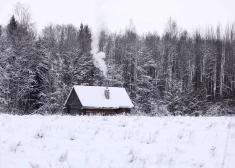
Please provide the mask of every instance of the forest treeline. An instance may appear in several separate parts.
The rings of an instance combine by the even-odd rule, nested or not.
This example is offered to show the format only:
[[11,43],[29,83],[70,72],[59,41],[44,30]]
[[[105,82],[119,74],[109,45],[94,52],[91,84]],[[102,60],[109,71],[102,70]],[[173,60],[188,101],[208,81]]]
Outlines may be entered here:
[[[135,28],[132,24],[121,33],[109,32],[107,28],[102,28],[99,35],[99,51],[105,52],[106,56],[105,60],[107,67],[107,76],[110,86],[125,87],[135,106],[133,113],[146,113],[152,115],[226,115],[235,113],[235,24],[228,25],[225,29],[210,27],[204,30],[196,29],[192,34],[180,29],[174,20],[168,19],[164,32],[161,36],[156,33],[137,34]],[[0,26],[0,105],[1,111],[16,114],[30,114],[34,113],[51,114],[63,111],[63,105],[73,85],[105,85],[106,79],[101,71],[94,65],[91,53],[92,32],[90,26],[81,24],[79,28],[72,25],[47,25],[39,35],[30,19],[30,15],[23,6],[18,6],[16,11],[6,26]]]

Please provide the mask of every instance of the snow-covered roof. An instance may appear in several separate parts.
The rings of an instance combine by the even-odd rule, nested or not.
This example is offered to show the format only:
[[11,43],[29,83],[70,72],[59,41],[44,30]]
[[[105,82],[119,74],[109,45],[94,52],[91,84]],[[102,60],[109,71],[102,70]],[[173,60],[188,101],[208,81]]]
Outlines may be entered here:
[[110,92],[110,99],[106,99],[105,96],[104,92],[106,88],[107,87],[95,86],[83,86],[75,85],[73,87],[80,101],[84,108],[111,108],[115,109],[122,108],[130,108],[134,107],[132,102],[129,97],[125,89],[125,88],[112,87],[108,87],[108,88]]

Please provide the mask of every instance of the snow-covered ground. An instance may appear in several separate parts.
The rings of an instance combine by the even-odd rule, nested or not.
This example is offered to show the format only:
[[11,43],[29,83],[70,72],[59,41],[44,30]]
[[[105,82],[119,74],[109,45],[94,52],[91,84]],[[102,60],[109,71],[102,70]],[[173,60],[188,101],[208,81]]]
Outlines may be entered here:
[[105,168],[167,168],[165,167],[180,168],[203,167],[210,168],[234,168],[235,164],[235,117],[167,117],[115,116],[41,116],[37,115],[27,116],[16,116],[0,114],[0,167],[5,168]]

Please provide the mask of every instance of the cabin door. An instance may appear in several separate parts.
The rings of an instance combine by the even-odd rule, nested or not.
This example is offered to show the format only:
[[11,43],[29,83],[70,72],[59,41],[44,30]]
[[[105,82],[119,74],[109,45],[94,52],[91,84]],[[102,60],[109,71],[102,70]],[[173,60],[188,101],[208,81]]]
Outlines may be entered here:
[[70,107],[70,114],[73,115],[82,115],[83,113],[83,109],[80,108],[82,107]]

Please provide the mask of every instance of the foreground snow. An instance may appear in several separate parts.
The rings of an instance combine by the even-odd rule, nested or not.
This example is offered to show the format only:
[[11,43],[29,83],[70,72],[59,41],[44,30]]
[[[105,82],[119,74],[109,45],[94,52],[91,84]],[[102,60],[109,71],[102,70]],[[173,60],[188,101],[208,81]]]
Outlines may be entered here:
[[233,168],[235,164],[235,117],[200,117],[196,118],[192,117],[164,117],[160,118],[156,117],[122,116],[41,116],[37,115],[29,116],[22,116],[0,115],[0,168],[7,168],[88,168],[133,168],[169,167],[176,168],[203,167],[212,168]]

